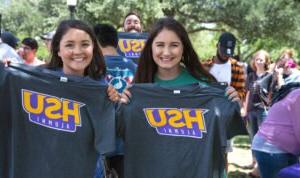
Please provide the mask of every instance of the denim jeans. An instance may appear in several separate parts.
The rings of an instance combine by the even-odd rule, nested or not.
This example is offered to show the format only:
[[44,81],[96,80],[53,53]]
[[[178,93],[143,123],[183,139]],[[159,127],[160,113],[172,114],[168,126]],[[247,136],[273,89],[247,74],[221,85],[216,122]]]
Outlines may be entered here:
[[[123,176],[123,164],[124,156],[123,158],[124,152],[124,142],[121,137],[117,137],[116,142],[116,151],[110,154],[111,155],[106,155],[109,160],[109,162],[108,167],[113,168],[116,170],[119,175],[119,178],[122,178]],[[104,178],[105,172],[104,162],[103,164],[104,159],[103,156],[99,156],[97,160],[96,168],[94,178]]]
[[98,157],[95,171],[94,178],[104,178],[104,171],[103,158],[99,155]]
[[266,117],[267,116],[267,112],[262,108],[257,108],[257,109],[250,111],[247,116],[248,122],[247,129],[249,133],[250,139],[252,140],[254,136],[257,132],[259,128],[259,127]]
[[257,161],[261,177],[264,178],[278,178],[277,174],[278,174],[281,169],[294,164],[298,162],[298,160],[297,156],[287,153],[278,153],[274,154],[253,150],[254,153]]

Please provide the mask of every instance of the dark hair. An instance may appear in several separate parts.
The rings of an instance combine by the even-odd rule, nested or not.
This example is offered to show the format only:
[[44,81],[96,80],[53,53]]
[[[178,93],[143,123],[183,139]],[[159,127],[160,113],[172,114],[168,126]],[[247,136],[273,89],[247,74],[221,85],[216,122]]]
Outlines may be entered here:
[[37,41],[35,39],[28,37],[26,38],[24,38],[21,43],[25,45],[30,47],[32,49],[36,49],[37,50],[39,46],[38,45]]
[[118,34],[116,30],[112,25],[108,24],[98,24],[94,26],[94,31],[100,44],[103,47],[112,46],[116,48],[117,48],[118,44]]
[[13,48],[16,49],[19,41],[20,40],[11,33],[11,32],[6,31],[2,33],[1,36],[2,42],[6,43],[7,44]]
[[180,39],[183,45],[183,57],[181,61],[185,66],[188,72],[194,77],[199,80],[208,82],[215,81],[214,77],[205,70],[199,60],[199,58],[194,49],[186,31],[182,25],[177,21],[169,17],[165,17],[167,18],[162,18],[157,21],[152,28],[144,48],[139,59],[139,63],[138,66],[137,71],[134,78],[135,83],[153,83],[155,74],[157,71],[157,64],[154,62],[152,54],[152,44],[154,39],[163,29],[167,29],[173,31]]
[[94,46],[93,53],[92,61],[91,62],[87,67],[84,72],[84,76],[88,76],[94,79],[99,79],[100,77],[105,75],[106,70],[105,65],[104,58],[97,42],[97,39],[91,27],[84,22],[79,20],[63,20],[59,25],[56,30],[56,32],[54,36],[53,37],[51,44],[52,48],[51,49],[51,56],[50,61],[48,65],[48,68],[53,69],[62,68],[63,64],[61,57],[59,56],[58,55],[60,43],[64,35],[71,29],[78,29],[83,31],[87,33],[91,38]]

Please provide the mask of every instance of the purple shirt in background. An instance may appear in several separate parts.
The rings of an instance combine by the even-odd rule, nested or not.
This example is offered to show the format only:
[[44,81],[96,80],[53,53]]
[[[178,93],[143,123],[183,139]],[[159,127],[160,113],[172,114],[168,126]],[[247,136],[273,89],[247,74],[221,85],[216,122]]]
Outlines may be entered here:
[[264,138],[269,142],[277,146],[281,149],[289,153],[296,155],[300,155],[300,89],[296,89],[291,92],[283,99],[273,105],[270,109],[267,117],[260,127],[258,134]]

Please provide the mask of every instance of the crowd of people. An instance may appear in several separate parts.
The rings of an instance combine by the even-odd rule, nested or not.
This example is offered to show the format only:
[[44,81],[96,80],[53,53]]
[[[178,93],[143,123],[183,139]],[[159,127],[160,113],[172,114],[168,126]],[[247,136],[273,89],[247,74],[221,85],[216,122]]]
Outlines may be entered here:
[[[117,175],[121,177],[154,177],[150,175],[157,175],[154,169],[142,174],[140,169],[135,172],[131,170],[133,166],[128,164],[137,164],[136,167],[143,166],[143,162],[136,161],[130,162],[127,157],[132,157],[132,150],[128,151],[132,139],[126,131],[130,126],[123,120],[129,120],[130,116],[124,118],[129,107],[134,113],[138,107],[136,103],[144,96],[137,97],[138,89],[133,86],[137,85],[146,90],[148,85],[144,88],[144,84],[152,84],[151,86],[174,89],[173,92],[184,93],[185,86],[193,87],[195,83],[207,93],[191,96],[187,94],[185,98],[197,98],[210,97],[205,104],[216,105],[208,109],[220,120],[218,124],[208,128],[208,120],[204,133],[211,133],[210,137],[217,135],[213,143],[206,142],[206,149],[214,148],[215,142],[220,142],[218,146],[224,148],[223,154],[213,152],[211,156],[218,161],[207,165],[213,166],[202,173],[194,169],[202,170],[196,166],[190,170],[176,170],[181,173],[173,174],[160,173],[164,177],[174,177],[187,176],[198,177],[205,174],[209,177],[227,177],[228,168],[227,153],[232,151],[232,136],[243,133],[242,129],[246,128],[250,137],[253,154],[252,171],[249,176],[267,178],[276,178],[281,169],[299,163],[300,149],[300,113],[297,107],[300,101],[300,73],[293,50],[288,49],[282,52],[276,61],[271,64],[271,58],[269,53],[262,49],[254,53],[248,66],[234,58],[234,52],[237,41],[236,37],[230,32],[222,33],[216,45],[216,53],[211,59],[201,62],[184,27],[174,19],[167,16],[156,21],[149,32],[148,37],[137,64],[117,53],[118,39],[118,32],[111,24],[95,24],[93,28],[80,20],[63,20],[54,31],[42,35],[41,37],[45,42],[50,55],[49,61],[42,61],[37,58],[38,43],[34,38],[28,37],[23,39],[17,49],[19,39],[9,32],[1,33],[0,50],[0,60],[8,66],[16,62],[48,69],[64,76],[75,76],[95,80],[101,85],[108,85],[106,92],[110,101],[115,103],[117,115],[116,134],[116,149],[113,153],[106,155],[98,155],[94,174],[94,178],[102,178],[108,173]],[[124,32],[133,33],[142,33],[142,25],[140,16],[135,12],[130,12],[125,17],[123,25]],[[149,153],[138,150],[136,160],[147,158],[144,163],[145,167],[149,167],[149,161],[158,164],[159,160],[154,160],[157,155],[153,155],[153,160],[145,155]],[[176,128],[186,126],[179,119],[175,120],[176,113],[172,111],[169,115],[165,115]],[[237,116],[234,110],[218,110],[220,106],[235,108],[234,103],[238,106],[239,111]],[[171,96],[175,99],[162,98],[160,102],[176,100],[175,96]],[[160,143],[165,146],[156,148],[167,148],[169,141]],[[186,164],[181,160],[175,161],[176,164]],[[145,114],[149,116],[148,109],[144,109]],[[162,115],[164,111],[159,111],[156,115]],[[205,157],[202,155],[193,155],[193,157]],[[212,128],[214,135],[207,130]],[[152,117],[148,116],[149,125]],[[165,107],[158,103],[157,107]],[[152,91],[150,87],[147,96]],[[108,170],[115,170],[114,174]],[[170,169],[177,169],[172,167],[166,167]],[[153,98],[157,97],[153,93]],[[177,106],[183,110],[182,106]],[[180,138],[177,134],[176,139]],[[145,145],[149,147],[154,145]]]

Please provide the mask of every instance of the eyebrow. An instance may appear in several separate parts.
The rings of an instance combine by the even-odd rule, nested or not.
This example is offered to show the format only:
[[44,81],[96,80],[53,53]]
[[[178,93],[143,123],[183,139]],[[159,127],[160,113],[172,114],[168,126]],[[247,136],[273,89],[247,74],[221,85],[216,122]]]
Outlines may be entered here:
[[83,42],[92,42],[92,40],[82,40],[84,41],[80,41]]
[[[176,41],[170,43],[173,43],[171,44],[177,43],[175,44],[180,44],[182,42]],[[166,43],[162,41],[161,41],[157,41],[154,43]]]
[[[74,43],[76,41],[72,40],[67,40],[69,41],[65,41],[65,43]],[[82,42],[92,42],[92,40],[82,40],[84,41],[79,41]]]

